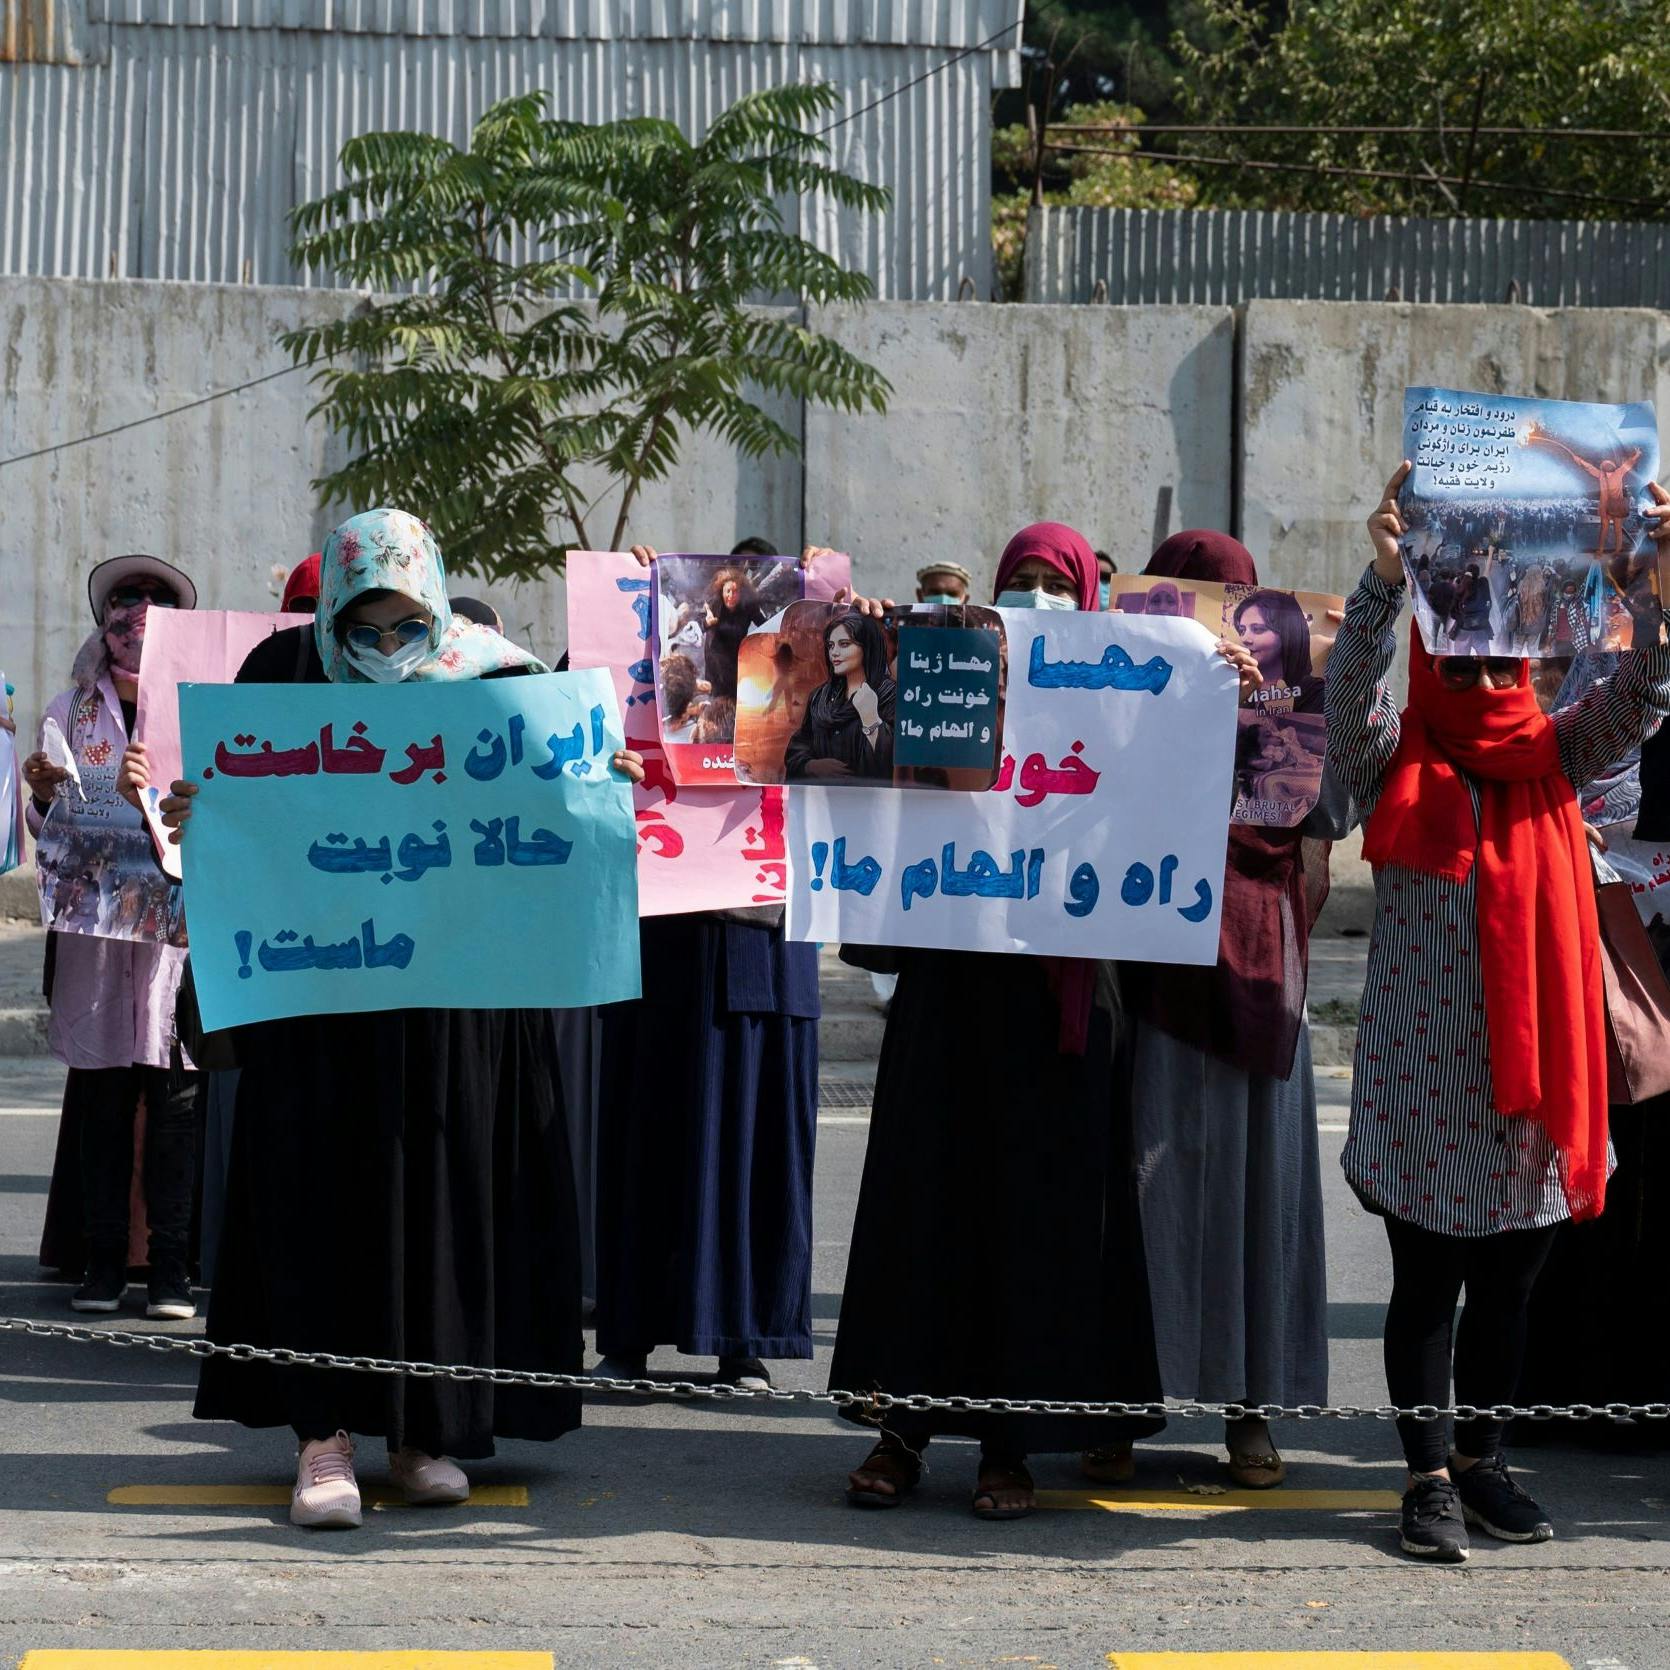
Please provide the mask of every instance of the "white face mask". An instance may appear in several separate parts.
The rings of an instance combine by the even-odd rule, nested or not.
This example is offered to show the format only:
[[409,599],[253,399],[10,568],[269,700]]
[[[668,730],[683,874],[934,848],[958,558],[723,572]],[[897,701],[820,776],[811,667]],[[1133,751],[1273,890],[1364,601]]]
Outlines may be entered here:
[[363,650],[351,644],[344,646],[347,662],[371,682],[392,683],[403,681],[430,656],[431,648],[428,638],[424,638],[413,644],[401,646],[390,656],[375,650]]
[[1010,590],[999,593],[995,605],[1000,608],[1066,610],[1075,610],[1078,606],[1073,599],[1039,590]]

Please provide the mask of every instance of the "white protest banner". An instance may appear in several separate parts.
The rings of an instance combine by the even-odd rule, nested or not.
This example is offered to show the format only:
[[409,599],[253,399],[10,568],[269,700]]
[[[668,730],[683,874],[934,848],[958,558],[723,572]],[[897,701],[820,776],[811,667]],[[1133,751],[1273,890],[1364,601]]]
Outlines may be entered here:
[[1230,815],[1238,682],[1204,627],[1178,618],[1004,610],[1009,657],[1002,770],[993,790],[973,794],[796,786],[789,794],[788,936],[793,939],[1196,964],[1216,962]]

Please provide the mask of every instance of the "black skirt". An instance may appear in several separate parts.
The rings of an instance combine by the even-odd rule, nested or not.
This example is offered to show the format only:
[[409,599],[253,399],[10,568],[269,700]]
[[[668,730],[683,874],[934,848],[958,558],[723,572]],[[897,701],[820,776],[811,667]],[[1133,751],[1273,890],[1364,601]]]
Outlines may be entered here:
[[[909,951],[889,1013],[831,1376],[834,1389],[1043,1399],[1147,1401],[1159,1395],[1140,1232],[1129,1166],[1129,1116],[1115,1064],[1112,1015],[1095,1008],[1084,1056],[1057,1052],[1058,1013],[1041,959],[1012,955]],[[894,1410],[884,1424],[914,1446],[933,1434],[966,1435],[1028,1452],[1084,1449],[1159,1430],[1159,1420]]]
[[[213,1341],[555,1372],[581,1371],[580,1273],[574,1189],[550,1012],[450,1010],[302,1018],[246,1028],[238,1037],[242,1064],[223,1235],[206,1331]],[[339,1428],[462,1459],[492,1455],[494,1437],[554,1439],[581,1421],[578,1393],[209,1359],[203,1363],[195,1414],[259,1427],[293,1424],[312,1437]]]

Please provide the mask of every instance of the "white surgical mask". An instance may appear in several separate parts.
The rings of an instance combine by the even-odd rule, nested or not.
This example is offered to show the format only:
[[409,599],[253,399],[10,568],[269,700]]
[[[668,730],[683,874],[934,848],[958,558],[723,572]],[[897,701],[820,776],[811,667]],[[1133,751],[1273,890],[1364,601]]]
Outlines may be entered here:
[[950,594],[940,593],[932,593],[924,596],[921,600],[923,606],[959,606],[965,604],[967,600],[962,597]]
[[1066,610],[1074,610],[1077,606],[1073,599],[1039,590],[1010,590],[999,593],[995,605],[1000,608]]
[[378,683],[394,683],[403,681],[427,659],[431,652],[430,642],[425,638],[413,644],[402,646],[389,656],[374,650],[363,650],[351,644],[344,646],[347,662],[370,681]]

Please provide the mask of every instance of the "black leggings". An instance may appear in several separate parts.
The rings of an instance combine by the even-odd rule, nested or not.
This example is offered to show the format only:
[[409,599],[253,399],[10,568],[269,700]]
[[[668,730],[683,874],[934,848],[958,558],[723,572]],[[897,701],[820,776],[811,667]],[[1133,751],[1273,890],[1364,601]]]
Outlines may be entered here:
[[182,1274],[189,1255],[197,1152],[196,1074],[138,1065],[116,1069],[75,1070],[81,1110],[80,1167],[88,1247],[93,1260],[126,1264],[136,1109],[143,1095],[146,1105],[143,1175],[151,1266],[175,1265]]
[[[1516,1395],[1526,1342],[1528,1301],[1559,1226],[1464,1238],[1426,1230],[1389,1216],[1385,1221],[1393,1259],[1393,1287],[1384,1329],[1385,1373],[1391,1398],[1398,1406],[1448,1406],[1453,1348],[1455,1401],[1480,1406],[1511,1402]],[[1445,1421],[1404,1418],[1397,1425],[1409,1469],[1429,1474],[1447,1466],[1452,1446]],[[1489,1457],[1502,1448],[1505,1422],[1477,1418],[1457,1425],[1453,1448],[1465,1457]],[[1458,1327],[1454,1321],[1455,1305],[1464,1286],[1467,1301]]]

